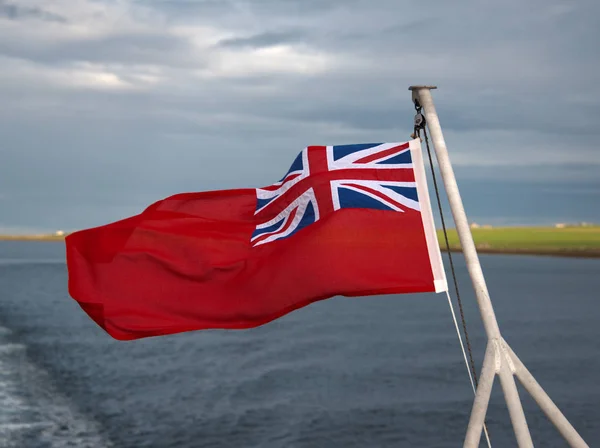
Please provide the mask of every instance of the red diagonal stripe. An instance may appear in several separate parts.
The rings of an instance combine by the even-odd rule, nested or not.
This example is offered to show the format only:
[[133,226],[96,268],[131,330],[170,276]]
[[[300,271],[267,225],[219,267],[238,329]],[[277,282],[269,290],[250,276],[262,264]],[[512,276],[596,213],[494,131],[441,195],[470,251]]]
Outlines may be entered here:
[[[317,191],[324,187],[330,189],[330,180],[361,180],[407,182],[415,182],[414,170],[411,168],[402,169],[390,168],[379,169],[373,168],[350,169],[335,170],[315,176],[310,176],[300,181],[283,194],[277,197],[255,215],[256,222],[265,222],[280,213],[296,198],[310,187]],[[322,211],[321,203],[319,201],[320,197],[316,197],[319,205],[319,210]],[[320,216],[324,216],[323,212]]]
[[296,207],[290,214],[288,217],[288,220],[284,226],[280,229],[276,231],[269,233],[263,235],[252,242],[254,245],[267,238],[273,235],[284,232],[290,227],[293,220],[298,209],[298,207]]
[[406,144],[401,145],[367,156],[356,161],[355,163],[368,163],[373,161],[401,151],[409,148],[409,143],[404,143]]
[[301,175],[301,173],[293,173],[295,174],[291,174],[284,179],[280,184],[275,184],[268,186],[260,188],[262,190],[270,191],[274,191],[280,188],[285,183],[292,180]]
[[372,189],[363,185],[351,184],[342,184],[341,187],[348,186],[371,193],[373,195],[385,200],[385,201],[394,205],[402,209],[403,209],[404,205],[393,200],[384,194],[380,192],[377,190]]

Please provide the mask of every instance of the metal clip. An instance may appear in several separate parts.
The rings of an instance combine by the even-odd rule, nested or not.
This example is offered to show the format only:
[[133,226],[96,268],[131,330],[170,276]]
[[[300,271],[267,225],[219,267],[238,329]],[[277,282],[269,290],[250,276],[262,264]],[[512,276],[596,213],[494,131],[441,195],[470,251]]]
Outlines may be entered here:
[[416,100],[415,103],[415,108],[417,112],[414,118],[414,132],[410,135],[413,139],[418,137],[422,141],[420,137],[420,130],[425,129],[426,121],[424,116],[421,112],[422,108]]
[[425,126],[426,122],[425,118],[421,112],[420,111],[415,115],[414,120],[414,125],[415,129],[423,129]]

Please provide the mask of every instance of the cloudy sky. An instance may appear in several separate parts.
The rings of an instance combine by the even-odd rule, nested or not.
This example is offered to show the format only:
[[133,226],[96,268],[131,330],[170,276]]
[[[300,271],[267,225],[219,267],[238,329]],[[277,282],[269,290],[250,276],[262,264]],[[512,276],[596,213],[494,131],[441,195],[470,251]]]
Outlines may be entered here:
[[269,185],[284,173],[297,152],[306,145],[409,140],[414,112],[407,87],[412,84],[437,84],[434,96],[469,217],[494,224],[541,224],[559,221],[600,221],[600,82],[600,30],[595,22],[600,12],[598,0],[409,1],[395,0],[0,0],[0,231],[23,232],[81,228],[103,224],[139,212],[150,203],[177,192]]

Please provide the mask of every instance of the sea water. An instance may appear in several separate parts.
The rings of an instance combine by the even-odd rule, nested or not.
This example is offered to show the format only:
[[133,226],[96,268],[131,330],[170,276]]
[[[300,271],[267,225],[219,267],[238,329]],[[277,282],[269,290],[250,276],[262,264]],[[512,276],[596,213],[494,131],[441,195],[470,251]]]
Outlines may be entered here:
[[[256,329],[240,331],[201,331],[128,342],[114,341],[90,320],[68,295],[63,242],[0,242],[0,447],[18,448],[95,447],[167,448],[228,447],[454,447],[462,445],[473,397],[445,295],[425,294],[332,299],[311,305]],[[600,260],[521,256],[489,255],[480,257],[504,337],[591,447],[600,445],[600,295]],[[460,289],[474,356],[479,370],[485,348],[484,333],[462,257],[454,254]],[[487,420],[493,447],[516,446],[500,387],[496,381]],[[536,446],[552,447],[568,446],[523,389],[519,388]]]

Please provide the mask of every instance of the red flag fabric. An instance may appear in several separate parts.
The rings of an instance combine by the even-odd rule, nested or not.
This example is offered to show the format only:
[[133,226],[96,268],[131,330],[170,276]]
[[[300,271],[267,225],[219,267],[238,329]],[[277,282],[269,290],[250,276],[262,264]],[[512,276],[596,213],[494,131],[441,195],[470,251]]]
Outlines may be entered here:
[[259,326],[316,301],[338,295],[347,296],[445,291],[447,287],[431,211],[419,139],[404,143],[394,143],[307,147],[298,156],[282,180],[268,187],[178,194],[154,203],[138,215],[103,226],[71,233],[66,239],[70,294],[93,320],[115,339],[126,340],[203,329],[239,329]]

